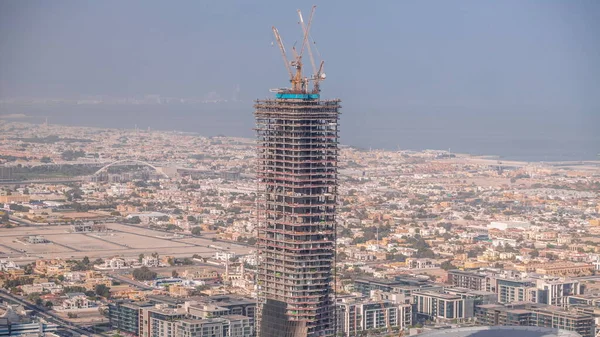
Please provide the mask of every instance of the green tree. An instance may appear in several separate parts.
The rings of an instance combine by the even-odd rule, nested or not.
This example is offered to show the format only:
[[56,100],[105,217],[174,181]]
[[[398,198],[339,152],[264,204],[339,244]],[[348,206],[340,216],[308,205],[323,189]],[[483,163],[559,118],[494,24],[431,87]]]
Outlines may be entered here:
[[201,227],[199,226],[197,226],[192,228],[191,232],[193,235],[200,236],[202,231]]
[[51,163],[52,161],[53,160],[49,157],[45,156],[41,158],[40,161],[42,163]]
[[137,224],[141,223],[141,219],[137,216],[134,216],[129,219],[129,223],[133,224]]
[[448,260],[441,263],[440,268],[447,270],[456,269],[456,266],[453,265],[450,260]]
[[181,231],[182,229],[178,226],[173,224],[169,224],[166,228],[166,230],[171,231]]
[[533,250],[528,254],[532,257],[535,258],[539,256],[539,251],[537,249],[535,249]]
[[52,309],[53,305],[54,304],[50,301],[46,301],[45,305],[44,306],[49,309]]
[[157,274],[156,272],[151,271],[148,267],[144,266],[142,267],[134,270],[133,275],[133,276],[136,280],[143,281],[152,280],[156,278]]
[[110,288],[103,284],[97,284],[95,288],[95,293],[99,296],[101,296],[105,298],[109,298],[110,296]]
[[85,156],[85,152],[81,150],[77,151],[69,150],[62,152],[61,157],[62,159],[67,161],[71,161],[81,157]]

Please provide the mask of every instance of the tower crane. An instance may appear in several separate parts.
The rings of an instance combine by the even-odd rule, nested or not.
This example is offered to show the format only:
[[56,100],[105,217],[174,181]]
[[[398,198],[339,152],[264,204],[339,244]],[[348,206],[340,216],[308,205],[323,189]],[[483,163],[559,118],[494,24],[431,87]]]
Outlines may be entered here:
[[[302,29],[303,33],[303,41],[298,52],[295,46],[292,47],[293,59],[289,60],[281,37],[276,27],[272,27],[273,32],[283,58],[286,69],[288,72],[289,78],[292,85],[291,88],[273,89],[281,93],[304,94],[309,94],[309,81],[313,82],[312,94],[318,94],[320,91],[319,82],[325,79],[325,75],[323,72],[324,61],[321,61],[319,67],[317,68],[310,44],[309,40],[310,34],[310,30],[316,6],[313,6],[307,23],[305,24],[301,11],[297,11]],[[309,57],[313,70],[313,72],[309,78],[303,76],[303,65],[302,58],[305,49],[308,51]]]

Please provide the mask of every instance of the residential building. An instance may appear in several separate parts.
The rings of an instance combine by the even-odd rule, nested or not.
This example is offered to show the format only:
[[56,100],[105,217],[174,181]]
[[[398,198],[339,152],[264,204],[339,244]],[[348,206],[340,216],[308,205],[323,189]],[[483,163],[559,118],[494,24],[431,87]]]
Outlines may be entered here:
[[[196,325],[184,327],[188,333],[201,333],[196,330],[198,321],[206,321],[201,324],[202,329],[212,326],[221,326],[222,336],[249,336],[248,331],[254,332],[254,320],[256,309],[256,300],[234,296],[213,296],[194,298],[193,302],[164,296],[148,296],[148,302],[117,301],[109,304],[109,315],[111,326],[116,329],[135,335],[143,337],[163,337],[176,336],[178,327],[177,322],[186,319],[194,321]],[[226,320],[213,320],[220,317]]]
[[486,278],[489,276],[485,273],[476,271],[465,271],[456,269],[448,271],[448,283],[453,286],[458,287],[465,288],[478,291],[483,291],[487,289],[487,285]]
[[600,309],[600,294],[587,294],[585,295],[581,295],[569,296],[567,299],[567,307],[576,306],[590,307]]
[[526,326],[495,326],[491,327],[487,326],[475,326],[473,327],[462,327],[449,329],[439,329],[430,331],[417,335],[420,337],[498,337],[510,336],[529,337],[555,336],[566,337],[581,337],[580,335],[572,331],[556,330],[558,329]]
[[457,295],[427,291],[413,293],[413,298],[414,310],[417,320],[423,320],[444,321],[459,320],[465,318],[465,302],[461,296]]
[[395,330],[404,330],[412,325],[412,308],[410,304],[400,304],[385,300],[375,300],[367,298],[356,298],[352,297],[339,299],[337,306],[338,334],[345,336],[355,336],[361,332],[378,329],[383,329],[388,331]]
[[488,230],[489,229],[495,229],[503,231],[505,231],[509,229],[516,229],[527,230],[532,225],[528,222],[520,221],[494,221],[487,225]]
[[214,258],[217,260],[224,261],[228,261],[231,259],[236,257],[236,255],[234,252],[220,251],[216,251],[215,254]]
[[186,311],[182,308],[170,308],[165,305],[156,305],[153,307],[146,307],[141,309],[140,317],[139,334],[140,337],[176,337],[176,325],[179,320],[186,318]]
[[121,269],[126,267],[126,263],[124,259],[117,257],[113,257],[115,258],[108,259],[104,261],[104,264],[103,268],[106,269]]
[[486,325],[491,326],[500,325],[504,326],[508,325],[531,326],[543,327],[560,329],[577,332],[583,337],[595,337],[595,321],[593,315],[572,310],[567,310],[552,306],[527,303],[519,303],[506,305],[496,304],[481,305],[476,307],[475,311],[477,322],[482,325]]
[[153,303],[142,302],[120,301],[117,301],[109,303],[109,321],[112,328],[136,336],[140,336],[140,313],[142,308],[153,307]]
[[[187,305],[189,307],[188,311],[192,317],[203,318],[210,317],[216,317],[226,315],[241,315],[253,318],[256,316],[256,300],[243,297],[227,295],[219,295],[217,296],[210,296],[203,299],[203,301],[188,302]],[[222,308],[213,312],[212,312],[207,309],[210,305],[216,308]]]
[[146,266],[152,268],[158,267],[160,266],[160,262],[159,258],[151,256],[143,256],[141,262],[143,266]]
[[535,282],[531,279],[495,278],[496,289],[498,296],[498,302],[501,303],[522,302],[524,301],[536,303],[538,299],[537,296],[538,294]]
[[394,288],[410,286],[419,288],[426,285],[430,285],[426,279],[422,279],[409,276],[399,276],[392,279],[370,278],[358,278],[353,281],[354,291],[359,292],[365,296],[370,296],[372,290],[379,290],[385,292],[393,292]]
[[478,305],[488,304],[492,304],[497,303],[497,296],[494,292],[480,291],[474,291],[464,288],[447,288],[443,291],[447,294],[459,296],[463,299],[464,303],[464,318],[471,318],[475,316],[475,307]]
[[0,336],[59,336],[53,333],[58,332],[59,325],[49,323],[42,321],[26,323],[24,322],[11,322],[4,319],[0,317]]
[[61,309],[64,310],[72,310],[85,309],[89,308],[93,306],[94,302],[90,301],[85,294],[81,293],[68,293],[66,299],[62,302]]
[[249,317],[237,315],[228,315],[217,318],[199,319],[182,319],[176,323],[176,337],[249,337],[253,336],[253,326]]
[[427,258],[407,258],[405,262],[408,269],[424,269],[433,268],[437,267],[435,260]]
[[536,286],[539,291],[537,303],[539,303],[557,306],[563,306],[568,304],[568,298],[571,296],[580,295],[583,293],[581,283],[575,280],[555,278],[547,279],[545,278],[536,280]]

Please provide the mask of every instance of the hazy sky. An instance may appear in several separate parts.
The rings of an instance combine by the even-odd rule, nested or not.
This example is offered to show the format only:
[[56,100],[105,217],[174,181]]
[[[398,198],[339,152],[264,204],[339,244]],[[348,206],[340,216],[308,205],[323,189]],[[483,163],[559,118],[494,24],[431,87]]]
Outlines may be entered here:
[[[429,124],[439,128],[452,127],[454,122],[502,133],[496,126],[516,126],[507,135],[524,132],[535,125],[571,128],[573,137],[594,137],[600,123],[600,1],[553,0],[473,1],[326,1],[318,2],[312,34],[326,63],[327,79],[323,85],[323,96],[343,98],[344,114],[341,125],[347,130],[367,132],[351,135],[355,141],[367,142],[374,137],[393,138],[393,134],[412,127]],[[182,97],[202,97],[213,90],[228,99],[239,84],[243,100],[267,97],[269,88],[287,86],[286,74],[270,29],[273,24],[278,27],[288,47],[301,37],[295,10],[301,8],[307,16],[313,2],[263,1],[19,1],[0,1],[0,97],[26,96],[71,98],[86,95],[136,96],[148,94]]]

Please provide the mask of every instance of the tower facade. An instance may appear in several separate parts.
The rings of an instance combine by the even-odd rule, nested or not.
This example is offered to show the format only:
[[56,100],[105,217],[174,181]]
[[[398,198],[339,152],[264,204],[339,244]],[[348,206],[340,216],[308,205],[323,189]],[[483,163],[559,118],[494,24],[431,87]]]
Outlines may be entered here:
[[257,143],[257,211],[258,233],[257,248],[259,263],[257,278],[259,302],[257,320],[257,332],[259,337],[333,336],[335,332],[334,305],[332,284],[334,280],[337,183],[339,100],[321,100],[319,93],[278,93],[275,99],[259,100],[254,104],[255,111]]

